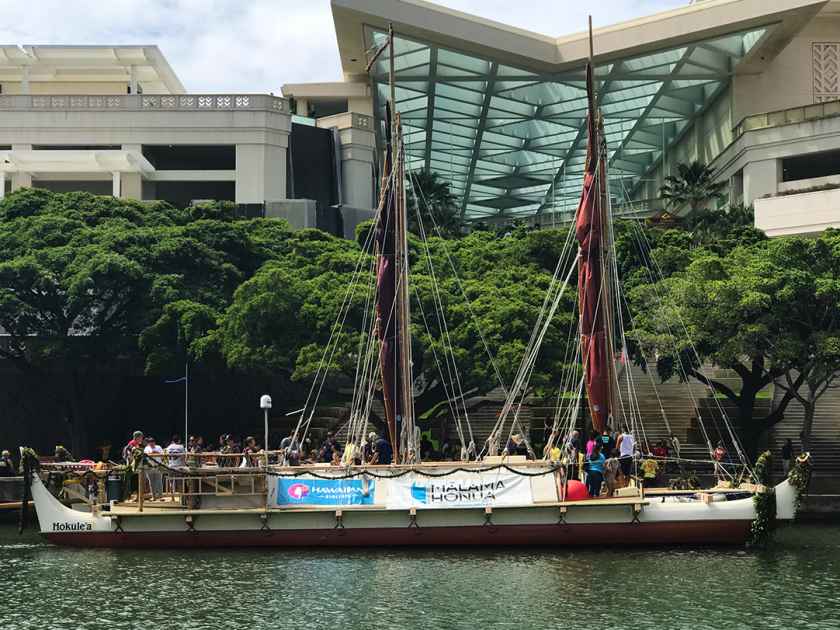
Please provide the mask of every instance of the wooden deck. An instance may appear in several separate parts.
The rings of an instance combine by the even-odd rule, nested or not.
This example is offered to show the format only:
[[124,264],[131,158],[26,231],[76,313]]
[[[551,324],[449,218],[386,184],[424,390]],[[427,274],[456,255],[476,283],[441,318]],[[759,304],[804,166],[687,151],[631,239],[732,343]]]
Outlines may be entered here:
[[[292,507],[209,509],[188,509],[176,503],[167,504],[160,503],[145,503],[141,513],[135,503],[124,503],[114,504],[110,511],[101,512],[102,516],[121,517],[176,515],[238,515],[276,513],[306,513],[365,512],[410,511],[411,508],[389,510],[385,505],[361,506],[298,506]],[[620,498],[605,498],[576,501],[568,501],[537,503],[527,506],[506,506],[491,508],[493,510],[548,508],[640,506],[648,505],[650,501],[636,497],[624,497]],[[444,508],[455,510],[485,510],[484,506]],[[428,511],[442,511],[441,508],[427,508]],[[424,511],[424,508],[416,508],[417,512]]]

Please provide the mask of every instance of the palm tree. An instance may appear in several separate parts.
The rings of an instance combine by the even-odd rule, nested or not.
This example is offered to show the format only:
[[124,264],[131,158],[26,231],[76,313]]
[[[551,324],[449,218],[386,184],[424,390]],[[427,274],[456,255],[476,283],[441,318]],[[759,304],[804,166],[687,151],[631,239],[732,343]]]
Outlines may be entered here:
[[416,234],[420,233],[417,207],[426,234],[454,238],[462,235],[462,223],[456,197],[451,191],[449,183],[443,180],[439,174],[425,169],[407,173],[408,186],[407,195],[408,229]]
[[691,213],[698,212],[707,201],[722,199],[723,195],[721,191],[727,183],[714,181],[714,171],[706,165],[695,161],[689,164],[681,163],[676,166],[677,174],[666,176],[664,185],[659,190],[661,197],[667,201],[668,207],[675,211],[685,205],[689,206]]

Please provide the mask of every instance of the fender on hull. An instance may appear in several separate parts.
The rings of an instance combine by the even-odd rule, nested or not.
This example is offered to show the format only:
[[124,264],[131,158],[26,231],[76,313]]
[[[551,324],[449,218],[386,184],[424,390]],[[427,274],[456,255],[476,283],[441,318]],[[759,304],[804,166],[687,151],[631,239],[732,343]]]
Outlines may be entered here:
[[175,548],[273,547],[363,547],[388,546],[593,546],[621,544],[626,545],[672,545],[676,544],[699,545],[744,545],[750,530],[750,522],[739,520],[640,523],[475,526],[446,527],[329,529],[252,531],[140,532],[50,532],[43,535],[54,544],[82,547]]

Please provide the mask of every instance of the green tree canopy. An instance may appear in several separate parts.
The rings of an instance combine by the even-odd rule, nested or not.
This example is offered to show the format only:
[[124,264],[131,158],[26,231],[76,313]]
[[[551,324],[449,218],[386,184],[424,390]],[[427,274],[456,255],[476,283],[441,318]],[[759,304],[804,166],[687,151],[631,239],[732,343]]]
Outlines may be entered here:
[[95,398],[92,374],[115,367],[115,361],[143,362],[137,340],[143,335],[148,370],[162,369],[174,360],[183,361],[187,351],[197,351],[206,332],[213,328],[215,315],[227,307],[237,287],[274,253],[270,238],[289,229],[276,221],[234,221],[230,204],[207,205],[189,212],[158,202],[146,203],[80,193],[59,194],[37,189],[21,189],[0,201],[0,326],[6,335],[6,343],[0,347],[0,355],[43,384],[43,388],[62,408],[73,429],[74,451],[86,440],[89,401]]
[[[558,231],[534,233],[523,230],[506,239],[479,231],[456,241],[430,237],[428,251],[416,238],[409,239],[412,274],[412,323],[415,378],[421,392],[415,402],[419,415],[436,407],[445,399],[437,362],[451,346],[459,371],[463,390],[490,391],[500,383],[483,345],[485,340],[503,380],[509,382],[517,368],[553,272],[554,260],[550,271],[534,261],[541,259],[547,264],[567,235]],[[297,254],[270,262],[240,287],[224,316],[218,333],[223,354],[232,368],[282,371],[298,381],[312,378],[322,364],[329,339],[335,329],[342,333],[337,352],[328,354],[330,368],[336,377],[331,385],[347,385],[354,372],[361,338],[367,283],[373,281],[370,255],[363,255],[357,243],[302,231],[290,239]],[[558,318],[531,383],[536,388],[551,388],[558,381],[573,307],[571,293],[562,317]],[[361,255],[362,261],[359,287],[352,297],[347,319],[336,329],[336,319]],[[434,287],[437,283],[447,330],[436,316]],[[434,279],[428,265],[431,257]]]
[[[781,420],[794,393],[788,390],[767,417],[753,418],[757,393],[777,379],[791,373],[796,390],[837,344],[840,303],[840,234],[829,231],[817,239],[785,238],[739,247],[723,255],[701,248],[692,252],[691,261],[685,270],[658,281],[636,286],[629,293],[636,319],[636,329],[630,335],[638,344],[638,358],[658,356],[657,367],[661,378],[691,376],[709,385],[737,405],[739,426],[748,445],[754,445],[758,436]],[[720,367],[733,370],[741,379],[740,390],[706,377],[700,370],[700,361],[710,361]]]

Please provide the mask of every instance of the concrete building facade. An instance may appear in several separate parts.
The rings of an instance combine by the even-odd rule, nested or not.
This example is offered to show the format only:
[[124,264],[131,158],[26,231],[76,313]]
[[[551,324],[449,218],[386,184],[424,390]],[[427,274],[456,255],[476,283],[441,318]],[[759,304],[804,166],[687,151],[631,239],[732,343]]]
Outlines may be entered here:
[[[189,94],[156,46],[0,46],[0,195],[23,186],[84,190],[136,199],[165,199],[180,205],[204,199],[229,199],[250,212],[286,217],[295,227],[325,226],[349,236],[358,222],[372,216],[376,195],[389,62],[387,50],[367,72],[370,52],[383,44],[389,23],[396,29],[396,94],[406,136],[407,168],[439,172],[457,196],[463,220],[496,223],[523,221],[544,225],[569,220],[577,204],[585,155],[583,70],[590,45],[586,32],[554,39],[417,0],[331,0],[344,81],[282,86],[282,97],[269,94]],[[840,226],[837,188],[840,184],[840,0],[702,0],[682,8],[595,30],[593,60],[609,149],[613,201],[618,211],[640,215],[664,209],[658,190],[677,164],[696,160],[708,164],[728,186],[729,201],[755,205],[757,225],[772,235],[808,232]],[[306,179],[315,170],[325,176]]]
[[[93,46],[21,47],[0,47],[0,196],[27,185],[59,191],[80,190],[138,200],[163,199],[182,206],[201,200],[228,200],[252,214],[278,213],[290,207],[289,220],[299,227],[318,227],[318,204],[296,198],[290,181],[295,153],[290,145],[295,123],[288,99],[267,94],[188,94],[156,46],[118,48]],[[321,156],[321,169],[327,170],[333,158],[343,186],[332,212],[349,219],[338,223],[340,232],[351,235],[356,223],[372,216],[374,148],[371,117],[362,114],[339,114],[316,124],[340,144],[333,153]]]

